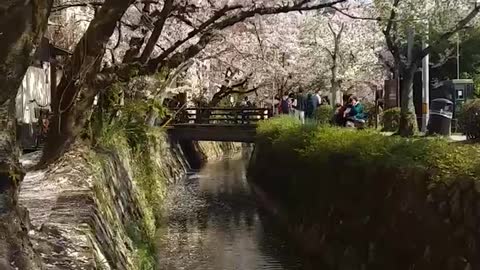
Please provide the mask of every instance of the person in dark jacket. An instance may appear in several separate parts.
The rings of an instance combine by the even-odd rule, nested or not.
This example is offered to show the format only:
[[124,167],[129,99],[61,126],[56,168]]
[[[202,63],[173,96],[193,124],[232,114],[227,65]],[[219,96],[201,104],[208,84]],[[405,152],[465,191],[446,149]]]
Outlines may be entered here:
[[317,96],[311,93],[308,93],[307,98],[307,102],[306,117],[310,119],[312,119],[315,117],[315,113],[317,109],[320,104],[320,102],[317,97]]
[[303,125],[305,122],[305,112],[307,108],[307,99],[303,92],[303,89],[300,88],[296,96],[293,106],[296,111],[296,114],[302,123]]
[[364,106],[361,104],[356,96],[352,96],[350,99],[349,103],[351,107],[351,108],[346,117],[355,121],[361,122],[366,120],[366,115],[364,111]]
[[280,102],[279,106],[279,110],[281,114],[291,114],[292,110],[292,101],[288,93],[285,93],[281,99]]

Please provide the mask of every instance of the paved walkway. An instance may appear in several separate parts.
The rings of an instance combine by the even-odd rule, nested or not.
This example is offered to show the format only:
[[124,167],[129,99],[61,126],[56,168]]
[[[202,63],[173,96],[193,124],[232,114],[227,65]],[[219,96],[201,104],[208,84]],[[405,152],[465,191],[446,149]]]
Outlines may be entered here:
[[[465,141],[467,139],[465,135],[459,134],[452,134],[450,137],[451,140],[456,141]],[[386,136],[390,136],[394,134],[394,132],[380,132]]]
[[454,141],[463,141],[467,140],[466,136],[464,135],[456,134],[454,134],[449,137]]

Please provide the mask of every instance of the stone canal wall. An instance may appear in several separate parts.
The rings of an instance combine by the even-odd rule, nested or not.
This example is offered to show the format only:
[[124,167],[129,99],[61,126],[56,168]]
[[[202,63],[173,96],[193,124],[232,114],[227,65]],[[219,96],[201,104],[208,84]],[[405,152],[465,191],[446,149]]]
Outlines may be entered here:
[[[167,185],[183,177],[190,167],[181,145],[176,143],[171,143],[165,135],[158,134],[150,137],[140,153],[135,153],[123,139],[113,142],[108,146],[92,149],[83,145],[78,145],[57,163],[44,170],[28,172],[22,185],[19,201],[29,211],[32,226],[29,230],[36,252],[41,256],[45,269],[150,269],[155,263],[153,246],[156,228],[161,221],[162,205]],[[203,155],[213,159],[226,153],[240,149],[240,145],[201,142],[193,144]],[[28,167],[39,157],[37,152],[24,157],[23,162]]]

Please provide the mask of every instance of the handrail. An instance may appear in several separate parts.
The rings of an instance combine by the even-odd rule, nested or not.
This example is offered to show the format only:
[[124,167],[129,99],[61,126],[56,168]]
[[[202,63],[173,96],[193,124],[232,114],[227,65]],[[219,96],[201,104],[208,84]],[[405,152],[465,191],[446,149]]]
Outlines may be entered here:
[[257,111],[268,111],[272,109],[270,108],[264,108],[250,107],[246,107],[228,108],[224,108],[214,107],[216,108],[208,107],[189,107],[185,109],[188,110],[210,110],[227,111],[240,111],[244,110]]
[[172,113],[172,116],[160,127],[163,128],[169,124],[174,118],[175,120],[176,115],[180,112],[182,111],[182,109],[186,108],[187,103],[184,103],[178,110],[177,109],[173,115]]
[[[195,121],[191,124],[198,124],[202,122],[208,122],[206,123],[215,122],[219,123],[226,122],[230,122],[234,121],[238,123],[237,125],[244,125],[248,123],[260,121],[272,117],[273,113],[272,108],[243,107],[228,108],[212,107],[186,107],[185,103],[181,108],[177,109],[170,119],[166,123],[161,126],[164,127],[172,123],[172,121],[187,122]],[[177,115],[182,112],[185,119],[177,119]]]

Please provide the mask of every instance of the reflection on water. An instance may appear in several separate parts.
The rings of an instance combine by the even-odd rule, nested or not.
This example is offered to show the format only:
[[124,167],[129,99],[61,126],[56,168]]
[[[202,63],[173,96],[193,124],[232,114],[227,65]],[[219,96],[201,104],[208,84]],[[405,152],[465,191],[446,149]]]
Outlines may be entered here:
[[160,231],[159,250],[159,270],[175,270],[179,269],[194,270],[221,270],[240,269],[244,270],[267,269],[306,269],[302,264],[300,258],[293,255],[292,251],[269,220],[257,210],[256,203],[250,191],[245,174],[246,161],[242,160],[231,159],[209,164],[197,174],[191,176],[185,182],[172,187],[167,200],[167,226]]

